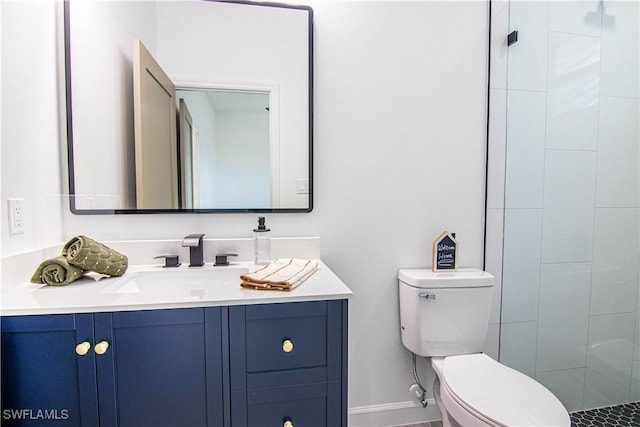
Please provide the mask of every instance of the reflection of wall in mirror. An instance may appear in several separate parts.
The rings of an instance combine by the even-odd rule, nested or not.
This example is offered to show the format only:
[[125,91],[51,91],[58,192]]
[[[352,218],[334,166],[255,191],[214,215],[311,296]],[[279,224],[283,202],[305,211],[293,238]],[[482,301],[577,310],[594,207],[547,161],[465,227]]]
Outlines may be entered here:
[[214,206],[220,208],[271,208],[270,185],[270,167],[269,114],[265,107],[269,105],[269,95],[265,93],[256,93],[237,91],[229,91],[177,90],[177,97],[183,100],[192,112],[193,123],[199,132],[200,160],[208,165],[206,173],[201,176],[198,183],[200,187],[207,190],[201,193],[200,206]]
[[216,199],[216,206],[220,207],[263,208],[271,208],[270,193],[269,145],[269,117],[267,113],[222,111],[217,113],[216,140],[216,154],[218,160],[215,167],[217,176]]
[[[73,83],[74,145],[76,194],[81,196],[76,199],[76,208],[81,209],[92,209],[135,208],[135,183],[132,75],[132,39],[141,38],[152,52],[156,50],[156,27],[147,18],[156,14],[155,2],[121,2],[79,1],[73,3],[70,9],[70,20],[72,24],[71,51],[71,64]],[[113,203],[114,199],[120,199],[118,204]],[[107,175],[111,170],[117,173]],[[88,57],[94,58],[87,62]]]

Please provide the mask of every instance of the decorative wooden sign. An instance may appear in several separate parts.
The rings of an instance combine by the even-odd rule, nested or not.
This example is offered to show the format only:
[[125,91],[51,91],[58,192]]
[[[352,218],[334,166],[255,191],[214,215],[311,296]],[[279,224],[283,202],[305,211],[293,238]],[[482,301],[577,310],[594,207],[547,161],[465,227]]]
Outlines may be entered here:
[[455,270],[457,263],[457,243],[455,239],[455,233],[449,233],[448,231],[444,231],[434,240],[432,250],[432,272],[451,270]]

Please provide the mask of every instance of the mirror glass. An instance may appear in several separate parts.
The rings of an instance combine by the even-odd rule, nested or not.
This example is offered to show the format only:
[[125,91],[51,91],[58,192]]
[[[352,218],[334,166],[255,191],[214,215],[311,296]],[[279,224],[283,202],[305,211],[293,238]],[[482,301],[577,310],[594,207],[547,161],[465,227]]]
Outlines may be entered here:
[[65,5],[65,31],[67,98],[67,121],[71,207],[73,213],[238,212],[309,212],[312,208],[312,12],[309,7],[269,3],[225,2],[202,0],[117,1],[107,0],[66,0]]

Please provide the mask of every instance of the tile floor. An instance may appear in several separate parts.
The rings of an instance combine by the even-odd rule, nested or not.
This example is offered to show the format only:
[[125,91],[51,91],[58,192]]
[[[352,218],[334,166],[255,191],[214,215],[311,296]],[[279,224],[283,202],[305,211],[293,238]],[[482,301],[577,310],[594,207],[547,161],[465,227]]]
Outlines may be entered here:
[[[572,427],[636,427],[640,426],[640,402],[631,402],[626,404],[575,412],[570,414]],[[433,421],[400,426],[403,427],[442,427],[441,421]]]
[[633,402],[620,405],[613,406],[582,411],[571,413],[571,419],[572,427],[627,427],[640,426],[640,402]]

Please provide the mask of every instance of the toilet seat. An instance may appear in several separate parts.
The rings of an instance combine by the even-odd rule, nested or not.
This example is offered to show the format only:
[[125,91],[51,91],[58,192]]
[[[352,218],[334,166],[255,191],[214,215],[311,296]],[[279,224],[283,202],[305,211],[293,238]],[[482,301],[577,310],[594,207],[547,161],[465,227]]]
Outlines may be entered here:
[[[455,403],[467,412],[466,416],[471,416],[482,423],[493,426],[570,426],[570,419],[567,411],[562,404],[552,393],[539,383],[525,375],[499,363],[484,354],[470,354],[440,358],[432,358],[432,364],[440,381],[440,392],[444,403]],[[450,414],[456,417],[456,410]]]

